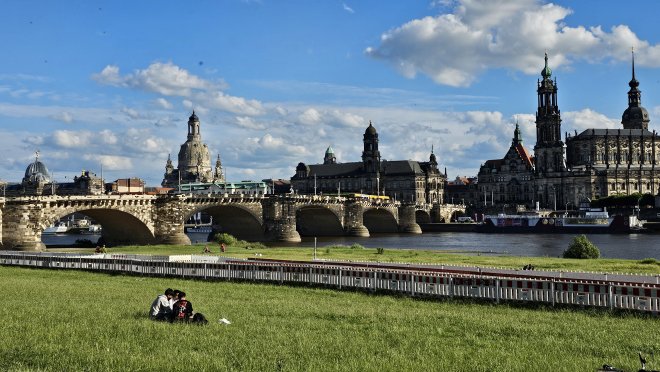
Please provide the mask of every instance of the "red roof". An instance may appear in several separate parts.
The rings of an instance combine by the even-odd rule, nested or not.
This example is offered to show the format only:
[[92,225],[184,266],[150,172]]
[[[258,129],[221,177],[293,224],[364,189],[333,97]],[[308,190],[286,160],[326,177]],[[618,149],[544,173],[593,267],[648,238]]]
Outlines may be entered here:
[[525,162],[527,166],[532,167],[533,161],[532,163],[532,158],[527,150],[522,144],[523,143],[518,143],[515,147],[516,150],[519,155]]

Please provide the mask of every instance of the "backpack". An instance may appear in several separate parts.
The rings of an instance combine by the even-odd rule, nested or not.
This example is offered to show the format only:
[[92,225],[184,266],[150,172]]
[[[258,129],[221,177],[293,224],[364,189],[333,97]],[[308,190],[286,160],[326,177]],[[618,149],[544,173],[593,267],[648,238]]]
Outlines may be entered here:
[[192,321],[192,322],[199,325],[203,325],[208,324],[208,321],[203,314],[199,313],[197,313],[193,316]]
[[188,301],[186,300],[179,300],[174,304],[173,313],[174,311],[173,317],[175,321],[178,320],[187,320],[188,316],[186,311],[188,306]]

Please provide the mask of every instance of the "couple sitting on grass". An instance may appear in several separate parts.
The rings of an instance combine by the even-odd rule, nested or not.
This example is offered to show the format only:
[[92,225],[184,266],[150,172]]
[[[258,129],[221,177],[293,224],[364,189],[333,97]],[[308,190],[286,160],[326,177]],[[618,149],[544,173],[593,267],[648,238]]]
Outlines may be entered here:
[[159,295],[152,303],[150,311],[150,318],[153,320],[175,322],[189,322],[197,324],[207,324],[208,322],[202,313],[193,314],[193,307],[191,302],[187,300],[185,292],[169,288],[166,289],[164,294]]

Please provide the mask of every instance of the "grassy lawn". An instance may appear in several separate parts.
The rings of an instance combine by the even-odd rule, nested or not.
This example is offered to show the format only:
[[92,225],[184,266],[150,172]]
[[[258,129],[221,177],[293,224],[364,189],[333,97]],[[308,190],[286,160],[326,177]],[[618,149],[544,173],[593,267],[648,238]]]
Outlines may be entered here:
[[[434,301],[305,287],[289,287],[266,284],[215,282],[102,274],[74,271],[0,267],[0,290],[11,303],[0,326],[3,338],[0,348],[0,364],[3,370],[144,370],[172,370],[321,371],[328,370],[361,371],[593,371],[605,363],[629,370],[638,370],[637,352],[660,352],[660,319],[636,314],[614,315],[605,311],[538,308],[533,309],[455,301]],[[151,322],[146,316],[151,301],[168,286],[186,291],[196,310],[207,315],[211,323],[205,327]],[[217,322],[223,316],[233,322],[227,326]],[[651,367],[660,368],[660,362],[651,360]]]
[[[539,270],[562,270],[631,273],[660,274],[660,260],[636,260],[614,259],[579,260],[548,257],[530,257],[491,255],[469,255],[430,250],[402,249],[385,249],[381,255],[375,248],[334,247],[321,247],[317,249],[317,258],[324,259],[362,261],[435,263],[492,267],[522,268],[525,264],[532,264]],[[230,246],[224,255],[239,258],[253,257],[296,260],[311,260],[313,256],[313,248],[280,248],[274,247],[246,249],[242,246]],[[150,246],[129,246],[109,248],[108,253],[127,253],[161,255],[190,254],[202,254],[205,243],[189,246],[154,245]],[[92,253],[94,249],[49,249],[49,251],[69,251]],[[216,256],[220,254],[218,244],[209,243],[209,247]]]

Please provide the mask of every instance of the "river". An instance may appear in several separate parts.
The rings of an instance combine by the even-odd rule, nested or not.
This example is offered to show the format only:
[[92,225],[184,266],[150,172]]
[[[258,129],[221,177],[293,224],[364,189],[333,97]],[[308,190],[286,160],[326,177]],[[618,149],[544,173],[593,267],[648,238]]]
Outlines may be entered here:
[[[443,232],[441,233],[427,233],[415,235],[407,234],[375,234],[370,238],[347,237],[319,237],[317,241],[318,248],[330,245],[349,245],[357,243],[370,248],[382,247],[388,249],[402,248],[415,249],[424,249],[479,254],[504,254],[518,256],[537,256],[559,257],[568,246],[575,235],[571,234],[491,234],[464,232]],[[653,258],[660,259],[660,234],[587,234],[588,238],[599,248],[603,258],[613,258],[634,259]],[[76,239],[89,239],[96,242],[100,235],[51,235],[42,237],[42,241],[47,245],[69,245],[74,244]],[[314,245],[314,238],[304,237],[302,243],[294,244],[271,243],[275,245],[310,247]],[[193,242],[203,242],[208,234],[200,234],[190,233],[189,236]]]

